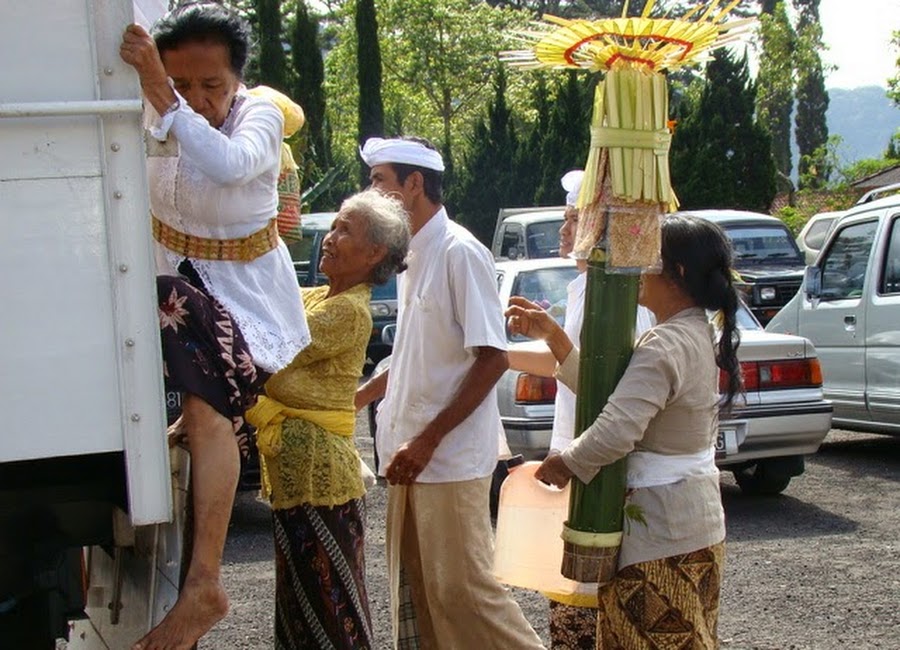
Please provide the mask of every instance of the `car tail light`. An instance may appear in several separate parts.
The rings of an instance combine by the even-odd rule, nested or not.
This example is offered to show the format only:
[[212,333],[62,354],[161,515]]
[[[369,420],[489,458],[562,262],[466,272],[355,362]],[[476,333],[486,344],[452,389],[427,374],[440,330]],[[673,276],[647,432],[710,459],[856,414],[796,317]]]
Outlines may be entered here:
[[[749,391],[766,390],[800,387],[820,387],[822,383],[822,375],[820,362],[817,358],[763,361],[755,362],[740,362],[745,390]],[[720,391],[724,391],[727,384],[724,373],[720,372]]]
[[518,375],[516,383],[516,402],[533,403],[544,403],[553,402],[555,398],[557,390],[556,379],[549,377],[542,377],[523,373]]

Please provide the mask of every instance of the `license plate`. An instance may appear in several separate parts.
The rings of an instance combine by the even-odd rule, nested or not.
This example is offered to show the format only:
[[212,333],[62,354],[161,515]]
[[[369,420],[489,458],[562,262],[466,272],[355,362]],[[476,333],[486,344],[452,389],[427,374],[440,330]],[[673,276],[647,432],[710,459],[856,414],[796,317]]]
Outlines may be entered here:
[[738,449],[737,434],[736,429],[724,429],[720,428],[717,434],[715,449],[716,457],[725,457],[737,453]]

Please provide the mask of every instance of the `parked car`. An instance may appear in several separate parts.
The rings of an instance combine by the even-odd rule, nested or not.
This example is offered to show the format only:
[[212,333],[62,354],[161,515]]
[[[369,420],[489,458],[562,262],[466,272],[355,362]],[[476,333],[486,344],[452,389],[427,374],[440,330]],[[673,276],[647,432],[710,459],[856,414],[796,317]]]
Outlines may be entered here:
[[289,243],[288,246],[300,286],[317,286],[328,283],[326,276],[319,271],[319,263],[321,256],[321,245],[325,235],[329,232],[337,212],[321,212],[301,214],[301,229],[302,239]]
[[[330,230],[337,212],[304,213],[301,217],[301,230],[303,238],[288,245],[294,265],[299,285],[304,286],[319,286],[328,283],[327,277],[319,270],[322,240]],[[366,365],[370,367],[376,364],[390,352],[390,345],[383,342],[381,334],[384,326],[396,322],[397,300],[396,278],[392,277],[387,284],[373,287],[370,303],[370,310],[373,321],[373,329],[367,349]]]
[[741,277],[739,287],[747,304],[759,322],[764,325],[796,294],[802,280],[805,261],[791,233],[784,223],[775,217],[754,212],[731,210],[696,210],[689,213],[716,223],[723,229],[731,241],[734,251],[734,267]]
[[[720,422],[717,443],[717,465],[733,473],[742,490],[749,494],[775,494],[784,490],[793,476],[803,474],[806,455],[815,453],[831,427],[832,405],[823,397],[821,372],[815,348],[803,337],[766,333],[743,303],[738,315],[743,340],[738,352],[747,393]],[[536,460],[546,456],[550,444],[556,388],[556,380],[508,370],[497,384],[498,402],[505,434],[511,451]],[[566,285],[578,274],[572,261],[558,259],[497,262],[498,288],[505,303],[511,295],[521,295],[545,305],[559,321],[565,316]],[[543,343],[509,336],[510,347],[541,347]],[[375,404],[369,408],[370,431],[375,432]],[[389,357],[380,364],[377,372],[389,366]]]
[[492,243],[492,253],[495,259],[529,259],[558,257],[559,247],[559,230],[564,220],[565,206],[560,207],[502,208],[499,212]]
[[844,214],[828,237],[816,262],[807,268],[803,285],[798,293],[767,326],[768,331],[797,334],[809,338],[816,346],[823,367],[825,396],[834,402],[834,423],[842,429],[900,435],[900,283],[900,194],[859,203]]
[[397,281],[396,276],[392,276],[385,285],[373,285],[370,303],[370,310],[373,321],[373,329],[367,349],[367,364],[375,365],[390,354],[392,346],[389,338],[383,336],[385,327],[396,323],[397,315]]
[[831,230],[844,211],[831,211],[814,214],[805,224],[796,238],[796,243],[803,253],[806,264],[813,264],[823,244]]

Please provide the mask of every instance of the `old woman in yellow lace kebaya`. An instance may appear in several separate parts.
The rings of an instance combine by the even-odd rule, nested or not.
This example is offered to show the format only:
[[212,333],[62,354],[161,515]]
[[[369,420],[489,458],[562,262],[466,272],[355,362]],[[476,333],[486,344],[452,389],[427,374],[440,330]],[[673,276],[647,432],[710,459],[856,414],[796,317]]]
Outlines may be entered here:
[[372,284],[384,284],[392,274],[403,270],[410,235],[406,212],[398,201],[369,190],[345,200],[322,244],[321,271],[329,278],[329,285],[302,290],[312,343],[265,383],[265,394],[246,416],[257,428],[262,470],[263,493],[272,505],[276,556],[276,647],[288,649],[322,647],[363,649],[372,647],[372,630],[365,585],[364,550],[364,486],[360,472],[361,462],[353,441],[355,418],[354,399],[372,327],[369,303]]

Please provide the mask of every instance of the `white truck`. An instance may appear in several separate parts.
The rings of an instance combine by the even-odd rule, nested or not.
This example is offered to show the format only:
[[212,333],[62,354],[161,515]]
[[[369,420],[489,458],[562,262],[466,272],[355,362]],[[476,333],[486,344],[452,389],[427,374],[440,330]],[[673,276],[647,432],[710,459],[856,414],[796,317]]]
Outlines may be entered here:
[[133,20],[132,0],[28,1],[0,0],[0,259],[0,408],[5,420],[0,459],[0,647],[38,649],[59,647],[67,637],[69,648],[127,648],[159,620],[176,599],[181,555],[181,527],[188,467],[185,452],[167,449],[166,422],[141,120],[142,104],[137,76],[118,56],[122,29]]
[[814,264],[807,267],[801,288],[766,327],[768,331],[801,335],[813,341],[822,365],[825,397],[834,403],[833,425],[844,429],[900,436],[900,193],[900,186],[889,186],[870,193],[842,215],[831,229]]

